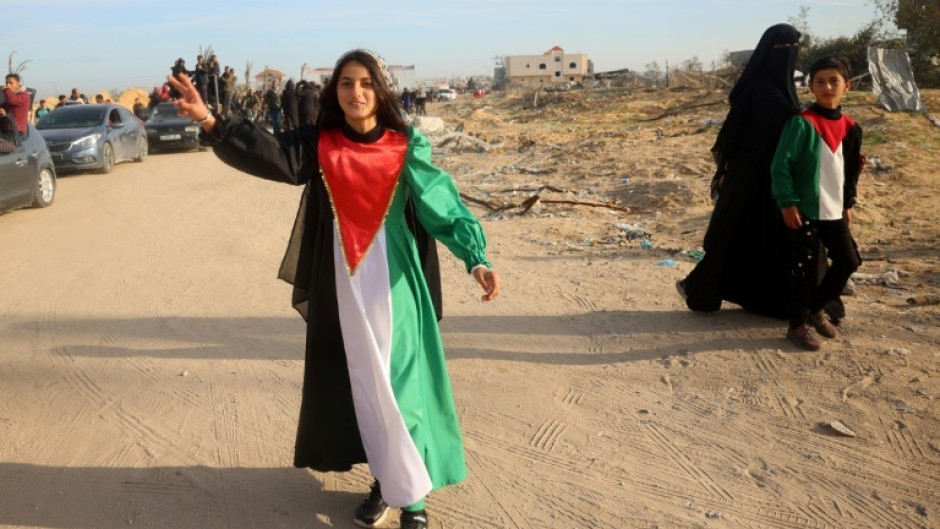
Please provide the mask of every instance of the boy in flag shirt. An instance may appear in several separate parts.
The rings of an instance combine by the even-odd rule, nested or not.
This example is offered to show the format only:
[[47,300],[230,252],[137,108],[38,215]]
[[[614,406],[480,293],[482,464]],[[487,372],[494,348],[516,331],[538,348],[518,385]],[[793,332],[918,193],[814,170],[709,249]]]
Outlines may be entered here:
[[[810,89],[816,99],[814,104],[789,120],[784,127],[771,167],[773,197],[781,211],[787,234],[787,268],[791,284],[791,310],[787,339],[802,349],[818,351],[820,344],[810,331],[810,326],[824,338],[835,338],[838,334],[836,327],[827,319],[822,309],[830,301],[838,297],[847,281],[860,265],[861,260],[850,231],[851,209],[856,202],[856,187],[863,163],[861,154],[862,130],[855,122],[841,111],[840,102],[851,85],[849,65],[843,58],[828,56],[815,61],[810,68]],[[817,284],[817,249],[820,241],[825,246],[831,265],[821,281]]]

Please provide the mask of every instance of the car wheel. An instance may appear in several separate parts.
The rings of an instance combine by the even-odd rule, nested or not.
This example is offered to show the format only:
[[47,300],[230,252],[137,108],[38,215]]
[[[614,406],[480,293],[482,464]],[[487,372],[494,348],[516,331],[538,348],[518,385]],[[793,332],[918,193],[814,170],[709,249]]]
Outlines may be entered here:
[[115,163],[114,158],[114,152],[112,147],[110,143],[105,143],[102,150],[102,166],[100,170],[101,173],[106,174],[112,172]]
[[143,162],[147,158],[149,151],[149,147],[148,142],[146,137],[140,136],[138,140],[138,146],[137,155],[134,161],[137,162]]
[[54,172],[49,168],[43,168],[39,173],[34,193],[34,199],[31,207],[43,208],[49,206],[53,203],[56,187],[56,182]]

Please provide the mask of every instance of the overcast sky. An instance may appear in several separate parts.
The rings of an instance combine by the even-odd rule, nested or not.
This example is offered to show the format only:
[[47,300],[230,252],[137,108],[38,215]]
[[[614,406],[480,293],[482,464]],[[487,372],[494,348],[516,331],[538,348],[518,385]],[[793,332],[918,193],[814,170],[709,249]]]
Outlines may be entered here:
[[810,33],[822,37],[851,36],[877,15],[870,0],[417,0],[347,2],[311,0],[201,0],[186,3],[176,0],[0,0],[6,23],[0,35],[0,51],[5,56],[16,49],[15,63],[30,60],[23,74],[25,84],[38,89],[41,98],[78,87],[89,96],[98,91],[160,85],[176,57],[184,57],[191,68],[201,47],[212,46],[223,64],[234,67],[241,82],[247,61],[253,62],[253,74],[268,66],[299,77],[301,65],[329,68],[344,51],[358,47],[374,49],[392,64],[415,65],[417,79],[492,73],[493,56],[539,54],[558,44],[568,53],[587,53],[598,71],[628,68],[639,70],[652,61],[674,65],[696,56],[707,66],[728,51],[753,48],[766,27],[798,16],[802,5],[809,7]]

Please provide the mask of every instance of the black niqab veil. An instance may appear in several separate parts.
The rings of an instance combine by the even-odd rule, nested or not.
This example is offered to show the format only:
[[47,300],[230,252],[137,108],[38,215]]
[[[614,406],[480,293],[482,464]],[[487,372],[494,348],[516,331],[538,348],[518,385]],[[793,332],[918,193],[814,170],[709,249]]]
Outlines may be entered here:
[[[712,186],[715,205],[704,240],[705,257],[682,282],[688,307],[696,311],[718,311],[723,300],[738,304],[750,311],[778,318],[787,318],[789,303],[783,225],[770,191],[770,166],[785,122],[801,110],[793,81],[800,33],[790,25],[780,24],[768,28],[761,38],[745,69],[729,95],[730,109],[712,149],[718,167]],[[829,312],[833,318],[841,318],[844,314]]]
[[729,101],[733,105],[738,96],[750,86],[754,80],[760,77],[766,78],[775,86],[779,88],[779,93],[795,108],[799,108],[799,102],[793,81],[801,33],[789,24],[779,24],[769,28],[765,31],[750,58],[745,68],[729,95]]

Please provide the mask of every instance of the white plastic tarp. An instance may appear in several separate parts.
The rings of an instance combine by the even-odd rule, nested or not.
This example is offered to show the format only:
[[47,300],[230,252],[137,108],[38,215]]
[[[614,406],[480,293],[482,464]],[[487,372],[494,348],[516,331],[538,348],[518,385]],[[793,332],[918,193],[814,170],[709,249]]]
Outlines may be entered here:
[[885,49],[868,47],[868,62],[873,84],[873,91],[883,106],[890,111],[925,111],[914,78],[908,54],[904,51],[899,49]]

